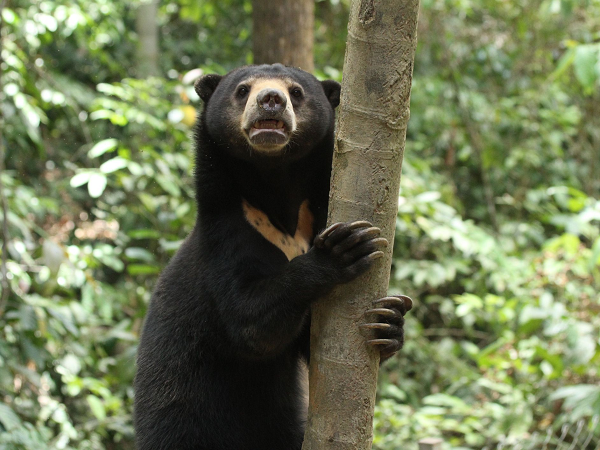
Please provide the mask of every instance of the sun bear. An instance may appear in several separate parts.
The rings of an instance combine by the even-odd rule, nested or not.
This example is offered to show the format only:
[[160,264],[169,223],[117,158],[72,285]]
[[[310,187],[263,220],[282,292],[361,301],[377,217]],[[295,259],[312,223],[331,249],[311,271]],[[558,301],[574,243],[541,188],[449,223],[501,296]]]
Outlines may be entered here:
[[[194,86],[205,105],[195,127],[196,151],[195,184],[198,204],[196,225],[160,277],[152,297],[139,346],[135,384],[135,422],[137,446],[141,450],[301,450],[306,412],[302,389],[302,366],[309,361],[310,304],[338,284],[350,281],[366,271],[388,243],[369,222],[336,223],[325,230],[334,139],[334,111],[340,100],[340,85],[334,81],[321,81],[301,70],[277,64],[240,67],[224,76],[204,75]],[[396,352],[403,343],[403,315],[410,306],[410,299],[402,296],[375,300],[367,318],[368,342],[380,349],[383,360]]]

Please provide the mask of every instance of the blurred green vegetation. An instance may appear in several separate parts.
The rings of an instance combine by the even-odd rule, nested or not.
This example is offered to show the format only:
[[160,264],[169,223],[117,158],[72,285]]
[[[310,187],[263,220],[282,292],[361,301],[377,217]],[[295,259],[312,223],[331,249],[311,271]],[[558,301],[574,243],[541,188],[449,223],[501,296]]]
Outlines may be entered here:
[[[410,295],[418,301],[406,322],[407,343],[401,355],[384,366],[375,418],[377,450],[415,449],[418,438],[442,435],[449,449],[494,449],[498,443],[534,448],[541,439],[560,440],[562,426],[580,421],[582,437],[596,425],[586,448],[597,448],[600,432],[593,417],[600,413],[600,0],[422,0],[409,129],[399,204],[391,291]],[[11,288],[0,314],[0,449],[133,449],[131,416],[136,345],[149,297],[158,274],[192,226],[195,213],[192,185],[193,158],[190,125],[199,104],[185,73],[195,68],[222,73],[251,61],[251,6],[248,0],[161,1],[159,10],[161,78],[137,79],[135,63],[137,37],[134,31],[136,3],[111,0],[9,0],[3,12],[2,123],[6,168],[0,178],[8,204],[8,269]],[[316,68],[320,77],[341,77],[348,7],[345,0],[325,0],[316,2]],[[577,440],[573,427],[562,440]]]

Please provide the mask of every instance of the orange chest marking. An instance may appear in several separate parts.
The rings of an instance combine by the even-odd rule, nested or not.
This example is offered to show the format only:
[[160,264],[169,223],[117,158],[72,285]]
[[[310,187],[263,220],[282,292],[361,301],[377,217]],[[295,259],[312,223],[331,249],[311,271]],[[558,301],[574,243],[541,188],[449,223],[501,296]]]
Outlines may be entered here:
[[294,236],[288,234],[277,229],[271,222],[267,215],[262,211],[252,206],[244,199],[242,204],[245,217],[249,224],[259,232],[264,238],[282,251],[286,256],[289,261],[296,257],[307,252],[310,247],[312,239],[314,218],[308,206],[308,199],[301,204],[299,211],[298,222]]

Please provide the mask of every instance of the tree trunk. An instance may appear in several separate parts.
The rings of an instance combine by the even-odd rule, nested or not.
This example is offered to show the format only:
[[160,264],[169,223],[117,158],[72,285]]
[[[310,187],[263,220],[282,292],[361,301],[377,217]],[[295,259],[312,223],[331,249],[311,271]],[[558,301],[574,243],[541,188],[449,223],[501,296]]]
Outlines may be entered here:
[[276,2],[265,0],[253,0],[253,51],[255,64],[266,64],[279,63],[300,68],[309,72],[313,72],[314,66],[313,57],[314,35],[314,0],[281,0]]
[[368,220],[382,229],[382,236],[390,241],[386,254],[370,271],[353,282],[336,288],[329,296],[316,303],[312,309],[311,354],[309,385],[309,415],[303,450],[370,450],[372,442],[372,423],[379,361],[377,352],[368,347],[363,336],[359,334],[359,324],[364,322],[363,313],[371,307],[371,302],[386,295],[389,279],[401,168],[409,113],[409,105],[416,37],[419,0],[354,0],[351,7],[342,92],[332,176],[328,223]]
[[158,27],[157,18],[158,0],[151,0],[144,3],[140,3],[136,12],[136,17],[135,28],[139,39],[137,69],[137,76],[141,78],[145,78],[149,76],[156,76],[160,73],[158,65],[159,48],[158,41]]

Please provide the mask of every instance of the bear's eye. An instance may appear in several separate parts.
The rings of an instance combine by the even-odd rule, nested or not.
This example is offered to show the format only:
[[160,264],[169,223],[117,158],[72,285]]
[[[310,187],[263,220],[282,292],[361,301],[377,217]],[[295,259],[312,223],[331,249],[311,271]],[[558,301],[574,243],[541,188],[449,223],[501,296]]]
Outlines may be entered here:
[[248,87],[244,86],[240,86],[237,91],[237,95],[240,97],[245,97],[249,92],[249,91]]
[[297,88],[292,88],[290,92],[292,96],[298,98],[302,97],[303,94],[301,89],[296,87]]

